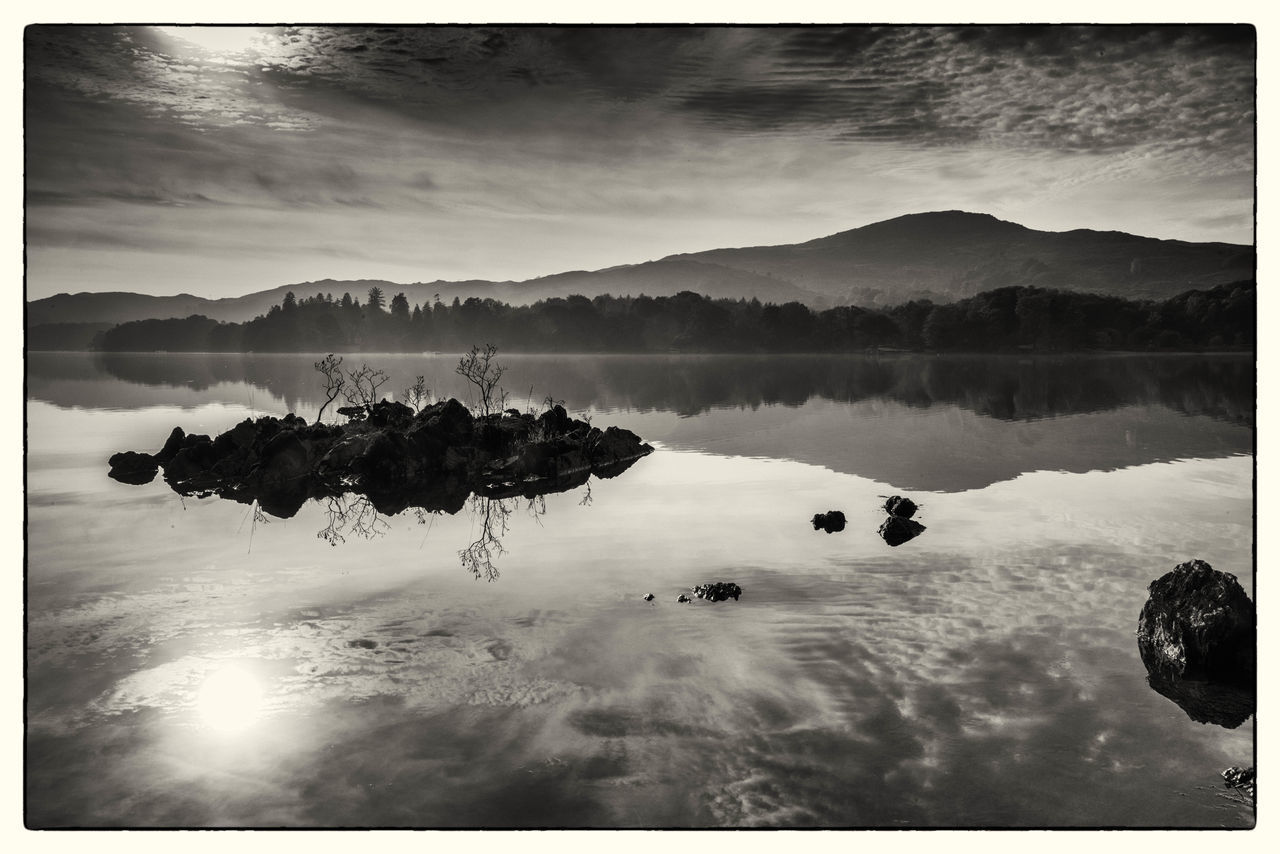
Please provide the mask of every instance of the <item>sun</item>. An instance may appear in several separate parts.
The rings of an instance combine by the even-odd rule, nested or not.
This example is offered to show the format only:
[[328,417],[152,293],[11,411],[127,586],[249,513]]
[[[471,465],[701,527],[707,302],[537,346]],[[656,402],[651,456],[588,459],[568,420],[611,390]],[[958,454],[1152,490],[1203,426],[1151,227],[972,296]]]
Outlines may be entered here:
[[159,26],[154,28],[165,36],[182,41],[215,55],[224,55],[242,53],[254,47],[261,39],[263,32],[261,28],[248,26]]

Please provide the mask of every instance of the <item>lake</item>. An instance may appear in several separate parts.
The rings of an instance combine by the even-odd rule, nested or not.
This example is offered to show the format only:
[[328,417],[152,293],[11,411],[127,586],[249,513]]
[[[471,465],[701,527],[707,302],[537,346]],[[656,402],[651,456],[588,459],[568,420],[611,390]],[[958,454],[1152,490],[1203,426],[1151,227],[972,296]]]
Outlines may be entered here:
[[[177,496],[161,479],[134,487],[107,478],[107,458],[118,450],[158,451],[173,427],[214,435],[256,415],[295,413],[313,420],[323,399],[312,356],[29,353],[27,361],[26,824],[35,827],[1252,827],[1255,812],[1222,786],[1222,768],[1254,765],[1255,719],[1202,722],[1150,686],[1133,636],[1148,583],[1192,557],[1234,574],[1252,598],[1255,364],[1249,356],[956,357],[502,356],[510,407],[540,409],[548,395],[597,426],[626,426],[657,448],[619,476],[531,499],[469,500],[462,512],[381,514],[355,496],[309,503],[287,520],[229,500]],[[392,376],[384,392],[406,388],[419,373],[436,394],[464,397],[456,356],[360,355]],[[912,497],[925,532],[893,549],[877,534],[888,495]],[[736,582],[740,601],[676,603],[696,583]],[[813,514],[838,509],[849,519],[843,532],[814,531]]]

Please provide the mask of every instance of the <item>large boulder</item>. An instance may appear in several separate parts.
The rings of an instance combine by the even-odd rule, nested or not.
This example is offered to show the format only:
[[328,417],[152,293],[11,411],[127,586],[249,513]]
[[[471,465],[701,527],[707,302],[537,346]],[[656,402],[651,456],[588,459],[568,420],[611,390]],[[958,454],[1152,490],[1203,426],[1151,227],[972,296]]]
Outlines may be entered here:
[[1256,668],[1256,608],[1233,575],[1215,570],[1206,562],[1197,559],[1180,564],[1148,586],[1149,596],[1140,613],[1137,633],[1140,655],[1149,672],[1171,678],[1214,681],[1250,685],[1254,683]]

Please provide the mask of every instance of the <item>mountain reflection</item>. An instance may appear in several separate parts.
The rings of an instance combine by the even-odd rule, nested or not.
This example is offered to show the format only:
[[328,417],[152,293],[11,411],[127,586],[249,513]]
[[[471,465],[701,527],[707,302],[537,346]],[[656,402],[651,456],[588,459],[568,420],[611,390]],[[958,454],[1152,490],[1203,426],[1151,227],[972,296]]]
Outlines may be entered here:
[[[570,410],[617,408],[671,411],[686,417],[723,407],[753,408],[765,405],[799,406],[816,397],[841,403],[881,398],[917,407],[951,404],[999,420],[1026,420],[1111,410],[1126,406],[1159,404],[1186,415],[1205,415],[1239,425],[1253,426],[1256,394],[1256,365],[1250,357],[1234,356],[881,356],[725,356],[509,356],[509,389],[556,393]],[[288,355],[103,353],[99,354],[32,354],[27,368],[31,396],[61,404],[49,396],[57,380],[87,380],[86,370],[134,384],[206,391],[221,384],[246,383],[282,400],[291,412],[319,406],[323,401],[309,357]],[[369,356],[387,369],[394,387],[412,381],[415,373],[435,374],[440,392],[455,393],[449,386],[454,356]]]
[[[628,412],[628,422],[647,438],[675,449],[799,461],[875,480],[896,489],[951,492],[980,488],[1033,471],[1095,472],[1188,458],[1212,458],[1253,453],[1257,370],[1252,357],[1235,355],[933,356],[897,354],[885,356],[510,356],[504,382],[517,408],[551,393],[571,411]],[[254,413],[292,411],[311,418],[323,401],[310,356],[235,354],[108,354],[34,353],[27,360],[27,396],[65,407],[124,409],[221,404]],[[363,357],[389,373],[388,389],[409,386],[419,374],[438,395],[466,398],[451,355],[375,355]],[[381,513],[394,514],[412,505],[432,506],[426,497],[370,496]],[[454,513],[465,503],[465,495],[436,497]]]

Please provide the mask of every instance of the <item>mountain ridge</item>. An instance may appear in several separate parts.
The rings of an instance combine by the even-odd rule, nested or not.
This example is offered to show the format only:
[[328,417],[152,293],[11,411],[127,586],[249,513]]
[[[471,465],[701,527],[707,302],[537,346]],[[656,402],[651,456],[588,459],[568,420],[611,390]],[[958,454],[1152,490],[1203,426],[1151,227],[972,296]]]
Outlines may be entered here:
[[845,304],[883,307],[922,298],[944,303],[1002,286],[1023,285],[1115,295],[1131,299],[1164,299],[1189,289],[1207,287],[1253,277],[1255,248],[1245,244],[1200,243],[1135,236],[1124,232],[1079,229],[1063,232],[1040,231],[987,214],[951,210],[907,214],[798,243],[714,249],[594,270],[572,270],[519,281],[468,280],[397,283],[379,279],[323,280],[288,284],[236,297],[209,298],[188,294],[157,296],[122,291],[63,293],[26,303],[28,326],[52,323],[99,323],[203,314],[216,320],[243,321],[264,313],[292,290],[298,299],[331,292],[336,300],[346,291],[363,302],[370,287],[379,286],[387,299],[403,291],[411,305],[476,297],[517,304],[576,294],[592,297],[600,294],[666,296],[689,290],[716,298],[745,298],[778,303],[797,301],[816,309]]

